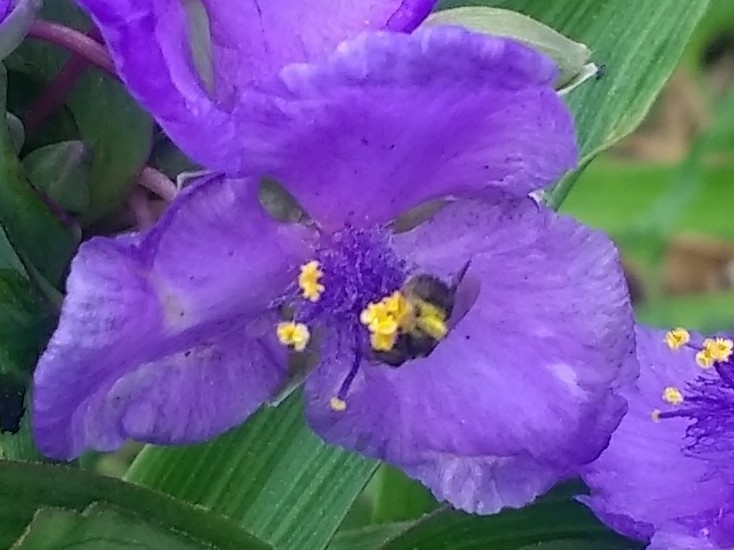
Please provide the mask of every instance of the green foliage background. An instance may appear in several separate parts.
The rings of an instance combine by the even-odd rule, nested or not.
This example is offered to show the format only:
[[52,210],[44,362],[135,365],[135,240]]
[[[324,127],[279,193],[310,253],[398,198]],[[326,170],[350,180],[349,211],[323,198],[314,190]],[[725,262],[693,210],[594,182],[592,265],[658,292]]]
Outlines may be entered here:
[[[389,467],[324,444],[303,423],[301,395],[295,394],[277,409],[263,409],[242,426],[207,444],[179,448],[133,447],[105,458],[90,454],[69,467],[23,462],[40,459],[31,441],[26,414],[18,434],[0,434],[0,544],[23,550],[54,548],[251,548],[357,550],[487,549],[494,550],[621,550],[641,547],[610,532],[571,497],[585,488],[573,483],[559,488],[531,507],[479,519],[437,504],[425,489]],[[606,75],[571,92],[568,99],[578,124],[583,167],[566,178],[549,197],[561,210],[610,233],[643,279],[646,295],[639,308],[640,320],[662,326],[677,324],[709,330],[734,327],[734,292],[672,297],[663,290],[660,266],[670,240],[681,232],[734,240],[733,197],[734,92],[714,93],[702,59],[712,40],[734,24],[734,3],[672,0],[448,0],[440,6],[489,5],[522,11],[590,47],[596,63],[606,65]],[[18,150],[10,132],[0,129],[0,285],[0,374],[21,385],[26,381],[58,312],[66,266],[83,234],[111,231],[122,223],[118,213],[140,167],[149,161],[172,173],[192,165],[159,135],[153,140],[152,123],[114,80],[90,69],[57,112]],[[689,143],[688,153],[673,162],[661,163],[602,152],[619,143],[642,122],[679,61],[692,78],[713,121]],[[7,60],[2,85],[9,111],[22,117],[28,110],[28,99],[45,87],[69,57],[45,44],[28,42]],[[41,171],[31,155],[45,146],[59,142],[82,144],[96,153],[85,177],[76,173],[79,193],[70,196],[53,178],[54,170]],[[86,30],[86,20],[66,2],[48,2],[43,15]],[[28,189],[28,172],[47,175],[48,181],[37,182],[53,202],[75,208],[62,217]],[[109,472],[122,480],[101,476]]]

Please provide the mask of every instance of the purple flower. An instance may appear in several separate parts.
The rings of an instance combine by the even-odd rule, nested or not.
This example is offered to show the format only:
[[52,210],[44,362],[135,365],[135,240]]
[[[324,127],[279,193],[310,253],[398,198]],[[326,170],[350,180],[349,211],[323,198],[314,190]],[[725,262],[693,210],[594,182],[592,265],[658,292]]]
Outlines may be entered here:
[[732,548],[734,544],[734,470],[731,459],[734,448],[734,364],[731,339],[717,337],[707,338],[679,329],[669,332],[637,326],[637,353],[641,371],[638,386],[625,391],[630,409],[612,438],[608,449],[583,474],[592,491],[591,496],[580,498],[609,526],[628,536],[649,542],[649,550],[695,550]]
[[[112,450],[129,438],[166,445],[206,440],[241,422],[285,383],[288,359],[320,352],[320,361],[305,383],[308,422],[325,440],[396,464],[457,507],[483,514],[522,505],[598,456],[627,407],[615,389],[635,375],[632,315],[617,252],[605,236],[545,209],[523,194],[558,177],[576,161],[576,146],[571,118],[551,88],[555,70],[548,59],[516,43],[452,28],[436,28],[411,34],[369,33],[341,46],[322,63],[291,66],[281,72],[280,94],[262,100],[272,122],[284,125],[260,145],[271,157],[272,171],[315,220],[307,225],[276,224],[259,205],[256,177],[240,180],[214,175],[187,188],[148,233],[114,239],[93,238],[82,246],[73,264],[60,323],[35,373],[34,428],[38,444],[48,456],[70,459],[86,448]],[[400,234],[389,225],[401,212],[438,197],[452,197],[429,221]]]
[[89,13],[103,34],[120,76],[130,91],[153,116],[174,142],[194,160],[208,168],[241,173],[249,166],[260,138],[272,122],[266,118],[255,118],[253,111],[260,98],[257,91],[268,86],[282,67],[288,64],[323,59],[342,41],[366,30],[412,31],[430,12],[437,0],[203,0],[199,3],[176,0],[77,0],[78,4]]

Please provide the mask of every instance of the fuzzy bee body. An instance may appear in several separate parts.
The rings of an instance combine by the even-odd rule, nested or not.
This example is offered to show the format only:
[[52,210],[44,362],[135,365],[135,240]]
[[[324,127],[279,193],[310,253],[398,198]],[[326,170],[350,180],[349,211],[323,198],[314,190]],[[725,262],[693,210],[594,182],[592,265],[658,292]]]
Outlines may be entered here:
[[[408,279],[400,290],[414,310],[416,318],[420,318],[422,312],[428,309],[434,314],[438,312],[443,321],[447,321],[451,316],[454,308],[456,288],[466,270],[463,269],[455,284],[450,286],[437,277],[427,274],[418,274]],[[399,367],[408,360],[428,356],[439,343],[440,339],[422,329],[420,322],[416,322],[412,329],[399,335],[392,349],[385,351],[372,350],[373,358],[378,361],[392,367]]]

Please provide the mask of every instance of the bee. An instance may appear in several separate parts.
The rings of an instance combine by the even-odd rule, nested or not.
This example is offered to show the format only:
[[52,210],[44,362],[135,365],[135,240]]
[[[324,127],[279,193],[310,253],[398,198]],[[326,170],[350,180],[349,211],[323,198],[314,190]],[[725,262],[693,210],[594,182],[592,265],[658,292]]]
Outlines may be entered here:
[[[469,267],[468,261],[459,272],[451,285],[447,284],[439,278],[428,274],[420,274],[410,277],[403,285],[400,290],[412,307],[417,317],[426,312],[436,315],[446,324],[449,330],[464,316],[476,299],[478,288],[471,285],[463,285],[458,297],[457,291]],[[428,356],[441,341],[419,328],[418,322],[412,331],[400,334],[392,349],[388,351],[371,351],[371,360],[393,367],[398,367],[408,360]],[[319,363],[320,334],[316,331],[307,349],[300,352],[290,350],[286,379],[267,401],[268,406],[277,406],[296,390]],[[282,314],[285,319],[291,319],[293,313],[284,308]]]
[[392,349],[385,351],[372,350],[372,359],[392,367],[399,367],[408,360],[429,356],[439,343],[442,336],[429,333],[420,321],[421,315],[428,315],[448,324],[450,319],[454,325],[458,320],[452,318],[456,304],[456,292],[464,277],[469,266],[468,262],[461,270],[451,285],[447,284],[439,278],[429,274],[418,274],[411,277],[407,280],[400,290],[413,309],[416,319],[415,325],[411,330],[399,334]]

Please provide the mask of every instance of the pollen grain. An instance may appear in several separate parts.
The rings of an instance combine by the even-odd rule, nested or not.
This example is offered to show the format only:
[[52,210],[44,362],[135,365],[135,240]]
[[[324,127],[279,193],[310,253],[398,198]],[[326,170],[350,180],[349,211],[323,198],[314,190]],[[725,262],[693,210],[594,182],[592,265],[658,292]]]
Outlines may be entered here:
[[301,266],[298,278],[298,285],[301,290],[303,297],[313,302],[318,301],[325,289],[324,285],[320,283],[320,279],[324,276],[320,268],[320,264],[317,260],[313,260]]
[[276,331],[279,342],[284,345],[290,347],[296,351],[303,351],[306,347],[310,339],[310,332],[308,328],[305,324],[291,321],[278,323]]
[[724,362],[728,360],[732,354],[734,343],[731,339],[718,337],[716,338],[706,338],[703,343],[703,349],[710,358],[715,362]]
[[672,405],[678,405],[684,401],[683,395],[678,388],[673,386],[669,386],[664,389],[662,396],[662,399],[666,402]]
[[690,340],[690,333],[686,329],[682,328],[675,328],[675,329],[668,331],[665,336],[665,342],[671,350],[676,350],[688,343]]
[[416,316],[416,325],[424,332],[436,340],[440,340],[444,338],[449,330],[446,324],[446,315],[444,311],[437,307],[425,301],[419,301],[417,305],[418,312]]
[[709,353],[708,349],[704,349],[696,353],[695,360],[698,366],[703,369],[707,369],[713,366],[715,361],[713,357]]
[[346,401],[336,396],[335,396],[330,399],[330,407],[333,411],[338,412],[343,412],[347,407]]
[[377,302],[370,302],[360,315],[360,322],[370,331],[370,343],[372,348],[378,351],[389,351],[394,347],[399,332],[413,315],[411,306],[401,292],[397,291]]

